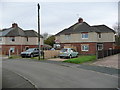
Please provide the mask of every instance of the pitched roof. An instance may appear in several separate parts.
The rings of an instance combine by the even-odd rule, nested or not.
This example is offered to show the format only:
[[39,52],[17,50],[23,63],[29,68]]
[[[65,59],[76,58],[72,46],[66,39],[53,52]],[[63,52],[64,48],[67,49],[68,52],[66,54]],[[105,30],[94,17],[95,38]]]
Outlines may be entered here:
[[[38,37],[38,33],[36,31],[32,30],[25,30],[24,32],[27,37]],[[41,39],[42,38],[44,37],[40,35]]]
[[56,34],[56,35],[67,34],[79,33],[84,32],[113,32],[115,31],[105,25],[101,25],[91,26],[85,22],[81,22],[83,23],[76,23],[68,28],[65,29]]
[[[3,31],[3,35],[6,36],[25,36],[25,35],[24,31],[20,28],[18,27],[14,27],[16,28],[11,28]],[[5,33],[6,32],[8,33]]]
[[100,32],[114,32],[115,34],[115,31],[107,26],[105,25],[93,25],[95,26],[91,26],[100,30]]
[[56,35],[65,34],[77,33],[86,32],[92,32],[96,31],[99,32],[99,30],[90,26],[90,25],[85,22],[81,22],[83,23],[76,23],[68,28],[63,30],[56,34]]
[[[4,29],[0,31],[0,36],[10,37],[11,36],[17,36],[30,37],[38,37],[38,33],[36,31],[32,30],[24,30],[19,27],[13,27],[5,29]],[[42,38],[43,38],[41,35],[39,36]]]

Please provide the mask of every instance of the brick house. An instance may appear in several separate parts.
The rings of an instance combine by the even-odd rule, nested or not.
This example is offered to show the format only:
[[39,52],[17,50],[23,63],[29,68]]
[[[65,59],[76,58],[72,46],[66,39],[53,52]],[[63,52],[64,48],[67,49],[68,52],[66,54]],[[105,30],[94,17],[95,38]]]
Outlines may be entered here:
[[56,44],[60,44],[61,48],[69,47],[73,47],[74,48],[81,54],[96,54],[96,51],[101,50],[105,50],[112,49],[114,48],[115,38],[115,31],[108,27],[109,26],[103,25],[99,25],[91,26],[85,22],[84,23],[82,18],[79,18],[77,23],[76,23],[68,28],[65,29],[56,34],[55,37]]
[[[20,52],[25,50],[29,48],[33,48],[38,47],[38,33],[36,31],[32,30],[24,30],[19,27],[18,26],[15,22],[14,24],[13,22],[12,27],[6,29],[2,29],[0,32],[0,50],[1,54],[8,55],[9,51],[10,50],[14,51],[11,53],[16,54],[20,54]],[[43,45],[43,38],[40,34],[40,44]]]

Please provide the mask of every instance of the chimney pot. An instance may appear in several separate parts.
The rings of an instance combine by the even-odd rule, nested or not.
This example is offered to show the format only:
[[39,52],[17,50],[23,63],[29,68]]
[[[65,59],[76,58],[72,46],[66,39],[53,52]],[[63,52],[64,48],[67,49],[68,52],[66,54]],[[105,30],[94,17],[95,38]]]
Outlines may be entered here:
[[78,20],[79,23],[82,23],[83,21],[82,17],[81,19],[80,17]]
[[12,28],[18,27],[17,23],[13,23],[12,26]]

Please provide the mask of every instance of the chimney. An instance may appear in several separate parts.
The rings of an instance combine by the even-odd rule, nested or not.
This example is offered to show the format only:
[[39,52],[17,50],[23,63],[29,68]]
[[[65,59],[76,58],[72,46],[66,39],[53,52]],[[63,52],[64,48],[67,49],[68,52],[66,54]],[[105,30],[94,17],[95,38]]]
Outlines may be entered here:
[[17,23],[13,23],[12,26],[12,28],[18,27]]
[[82,17],[81,19],[80,17],[78,20],[78,23],[82,23],[83,21]]

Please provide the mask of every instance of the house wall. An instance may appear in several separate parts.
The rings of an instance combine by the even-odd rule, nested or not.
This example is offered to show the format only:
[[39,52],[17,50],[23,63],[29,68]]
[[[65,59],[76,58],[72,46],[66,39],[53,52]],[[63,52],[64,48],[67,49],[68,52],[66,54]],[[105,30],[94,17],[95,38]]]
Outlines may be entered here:
[[[81,43],[61,43],[62,48],[65,48],[63,47],[68,45],[69,47],[70,45],[74,47],[76,47],[76,48],[80,55],[81,54],[92,54],[92,55],[96,54],[96,43],[89,42],[87,43],[88,42],[85,42]],[[89,45],[89,51],[82,51],[81,48],[82,45]]]
[[[15,37],[15,41],[14,42],[10,41],[10,37],[2,37],[2,41],[0,41],[0,45],[38,45],[38,38],[36,37],[28,37],[28,42],[26,37]],[[41,45],[43,45],[43,39],[41,37],[40,40]]]
[[115,42],[115,37],[114,33],[110,32],[108,33],[102,33],[101,37],[102,36],[101,38],[98,38],[98,42]]
[[[82,55],[89,54],[95,55],[97,52],[97,47],[96,49],[97,43],[93,42],[83,42],[81,43],[61,43],[61,48],[68,47],[70,48],[71,47],[77,48],[76,49],[79,53],[80,54],[84,54]],[[114,43],[112,42],[104,42],[103,45],[103,50],[109,50],[110,48],[114,49]],[[82,51],[81,46],[84,45],[89,45],[89,51]]]
[[88,33],[88,39],[82,39],[82,34],[81,33],[77,34],[71,34],[69,40],[68,38],[67,40],[65,35],[60,35],[60,37],[59,38],[61,43],[69,43],[76,42],[74,43],[81,42],[96,42],[97,40],[97,33],[91,32],[92,33]]
[[14,48],[14,52],[12,54],[20,55],[21,52],[26,50],[26,47],[33,48],[37,48],[39,46],[37,45],[2,45],[2,51],[1,51],[3,55],[8,55],[9,53],[10,48]]
[[103,49],[105,50],[114,49],[114,43],[112,42],[105,42],[104,44],[103,42],[103,47],[104,45]]
[[[25,50],[27,48],[25,47],[33,48],[38,47],[38,38],[36,37],[29,37],[27,42],[27,38],[25,37],[15,37],[15,41],[14,42],[10,41],[10,37],[2,37],[2,41],[0,41],[0,51],[1,53],[0,54],[7,55],[8,55],[9,51],[10,48],[14,48],[15,50],[16,51],[12,54],[20,54],[20,52]],[[43,45],[43,40],[41,37],[40,40],[41,45]]]
[[102,36],[101,38],[98,38],[98,34],[95,32],[89,32],[88,35],[88,39],[82,39],[82,34],[81,33],[77,34],[72,34],[71,33],[70,38],[66,39],[66,36],[64,35],[56,36],[56,40],[60,42],[57,43],[73,43],[86,42],[115,42],[115,38],[114,33],[110,32],[111,33],[102,33],[101,32]]

